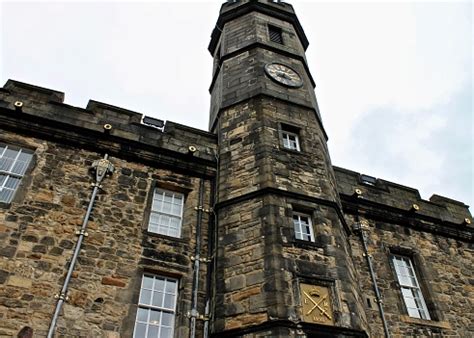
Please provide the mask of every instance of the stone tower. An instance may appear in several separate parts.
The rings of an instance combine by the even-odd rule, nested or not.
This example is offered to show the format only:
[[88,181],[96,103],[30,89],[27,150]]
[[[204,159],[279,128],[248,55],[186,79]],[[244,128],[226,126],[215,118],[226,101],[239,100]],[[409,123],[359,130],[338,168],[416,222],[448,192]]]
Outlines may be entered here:
[[217,219],[217,248],[215,268],[214,307],[212,331],[220,337],[253,334],[277,337],[299,336],[303,334],[320,337],[351,336],[365,336],[366,322],[348,244],[349,230],[343,216],[327,145],[327,137],[323,127],[314,91],[315,84],[307,65],[305,54],[308,41],[291,5],[272,1],[239,1],[224,3],[208,49],[215,59],[211,88],[210,131],[218,135],[218,176],[216,209]]

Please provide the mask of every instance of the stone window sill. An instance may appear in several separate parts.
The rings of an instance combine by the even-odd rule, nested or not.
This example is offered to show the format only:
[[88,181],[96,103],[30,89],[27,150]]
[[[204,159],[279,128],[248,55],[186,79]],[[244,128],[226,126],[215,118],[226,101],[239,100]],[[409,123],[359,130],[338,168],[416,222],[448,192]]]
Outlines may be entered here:
[[0,203],[0,209],[9,209],[11,205],[11,203],[1,202]]
[[308,241],[296,239],[294,239],[286,244],[289,246],[292,246],[300,248],[313,250],[321,247],[321,245],[317,244],[319,243]]
[[287,148],[282,145],[280,145],[280,150],[291,154],[294,155],[306,156],[306,152],[305,152],[302,150],[296,150]]
[[445,321],[438,321],[430,320],[415,318],[405,315],[401,315],[401,321],[407,323],[433,327],[445,329],[451,329],[451,327],[449,323]]
[[147,231],[146,229],[145,234],[150,237],[161,238],[170,241],[174,241],[186,243],[188,242],[188,240],[183,238],[174,237],[161,234],[153,232]]

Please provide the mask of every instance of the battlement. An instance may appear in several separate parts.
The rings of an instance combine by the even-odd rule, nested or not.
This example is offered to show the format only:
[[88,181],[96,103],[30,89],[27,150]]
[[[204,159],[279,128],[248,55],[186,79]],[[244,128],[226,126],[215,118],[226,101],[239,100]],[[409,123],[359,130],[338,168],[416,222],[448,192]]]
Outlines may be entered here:
[[433,195],[429,200],[423,200],[420,195],[419,191],[416,189],[342,168],[338,167],[333,167],[335,172],[339,192],[342,199],[350,203],[364,205],[368,207],[375,206],[379,208],[384,207],[389,209],[393,212],[404,213],[410,213],[414,216],[436,220],[458,226],[462,228],[469,228],[474,229],[472,222],[472,218],[468,206],[461,202],[437,195]]
[[86,108],[75,107],[64,103],[64,93],[12,80],[8,80],[4,87],[0,91],[0,106],[2,118],[1,126],[18,131],[23,130],[29,134],[33,133],[52,136],[56,139],[61,138],[70,143],[76,141],[85,147],[90,141],[94,147],[103,147],[109,152],[112,140],[118,152],[126,152],[130,155],[143,156],[148,160],[169,158],[170,161],[177,156],[191,157],[193,162],[200,162],[214,171],[215,153],[217,145],[217,140],[214,134],[199,129],[193,128],[169,121],[164,121],[136,112],[93,100],[89,101]]

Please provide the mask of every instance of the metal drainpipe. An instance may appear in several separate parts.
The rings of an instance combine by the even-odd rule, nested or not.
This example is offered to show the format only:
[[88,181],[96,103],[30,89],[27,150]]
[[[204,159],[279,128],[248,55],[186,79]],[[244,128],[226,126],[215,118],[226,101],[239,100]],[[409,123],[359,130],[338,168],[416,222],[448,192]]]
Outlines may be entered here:
[[374,290],[380,314],[384,328],[385,336],[389,338],[391,337],[385,317],[383,307],[383,303],[380,292],[378,286],[372,262],[372,256],[369,254],[366,239],[366,235],[369,231],[369,226],[365,221],[361,221],[361,222],[354,224],[354,229],[359,231],[361,238],[364,250],[364,254],[366,258],[369,269]]
[[[209,319],[211,303],[212,285],[212,276],[214,269],[214,259],[215,255],[214,251],[215,249],[214,242],[215,244],[214,231],[216,224],[216,217],[213,210],[210,216],[208,226],[208,263],[206,279],[206,296],[205,315],[204,313],[205,318],[203,330],[203,338],[208,338],[209,334]],[[215,188],[215,182],[211,181],[210,203],[214,206],[216,189]]]
[[95,183],[92,183],[93,189],[90,201],[85,215],[83,221],[81,229],[76,234],[78,235],[78,239],[68,270],[67,274],[62,287],[61,292],[58,296],[58,301],[56,305],[55,311],[51,321],[47,337],[52,338],[54,335],[56,324],[63,304],[67,298],[68,286],[78,258],[83,240],[87,235],[86,231],[91,212],[93,208],[94,204],[99,188],[101,188],[100,184],[106,175],[109,175],[113,173],[114,167],[108,159],[108,154],[105,154],[103,159],[97,160],[92,164],[92,167],[95,171]]
[[199,280],[200,259],[201,243],[201,228],[203,208],[204,186],[204,180],[201,178],[199,188],[199,200],[197,210],[198,211],[197,216],[196,237],[196,241],[194,261],[194,275],[193,279],[192,302],[192,307],[190,315],[190,338],[194,338],[196,333],[196,320],[199,315],[197,309],[198,298]]

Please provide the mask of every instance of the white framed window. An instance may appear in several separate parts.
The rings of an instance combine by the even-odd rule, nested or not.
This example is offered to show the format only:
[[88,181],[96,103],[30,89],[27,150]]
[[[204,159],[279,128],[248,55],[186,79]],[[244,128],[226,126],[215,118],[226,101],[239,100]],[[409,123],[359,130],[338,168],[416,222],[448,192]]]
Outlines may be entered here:
[[0,202],[9,203],[11,202],[17,189],[18,189],[20,182],[26,171],[32,158],[32,153],[23,149],[0,144]]
[[176,308],[178,284],[178,280],[172,278],[149,274],[144,274],[142,280],[134,332],[134,338],[172,338],[173,336]]
[[293,216],[294,229],[295,233],[295,238],[298,239],[313,242],[315,241],[314,236],[313,228],[310,215],[301,213],[294,213]]
[[411,258],[399,255],[392,255],[391,258],[397,277],[408,314],[411,317],[431,320],[430,316],[414,270]]
[[157,187],[154,191],[148,227],[148,231],[156,233],[179,238],[181,235],[181,230],[183,214],[184,198],[183,194],[170,191],[158,188]]
[[299,151],[300,151],[299,140],[299,138],[297,134],[292,132],[286,131],[282,131],[283,147],[289,149]]

